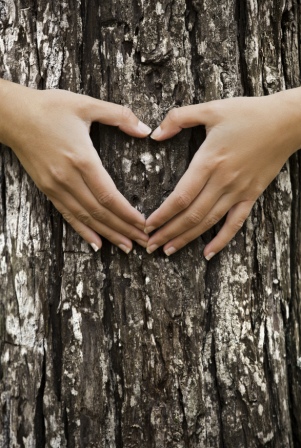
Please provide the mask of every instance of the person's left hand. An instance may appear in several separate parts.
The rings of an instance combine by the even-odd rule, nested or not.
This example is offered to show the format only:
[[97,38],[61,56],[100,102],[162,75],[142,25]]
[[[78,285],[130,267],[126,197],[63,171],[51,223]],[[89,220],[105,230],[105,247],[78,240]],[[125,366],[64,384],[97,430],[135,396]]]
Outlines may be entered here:
[[204,255],[208,260],[227,245],[241,227],[249,214],[254,202],[276,176],[290,155],[300,147],[300,100],[297,107],[292,92],[286,91],[268,97],[250,98],[244,97],[216,101],[174,109],[169,113],[151,137],[160,142],[175,135],[183,129],[202,124],[206,126],[207,138],[195,155],[188,169],[166,201],[147,219],[145,232],[149,233],[163,225],[148,241],[147,253],[151,253],[164,244],[165,255],[171,255],[209,229],[228,213],[226,221],[217,235],[204,249]]

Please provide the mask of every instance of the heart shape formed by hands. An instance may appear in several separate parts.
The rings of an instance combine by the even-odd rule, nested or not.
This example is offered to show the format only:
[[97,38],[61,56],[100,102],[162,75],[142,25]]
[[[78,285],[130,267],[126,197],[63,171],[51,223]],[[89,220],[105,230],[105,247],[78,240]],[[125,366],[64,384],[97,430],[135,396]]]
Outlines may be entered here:
[[[62,90],[38,91],[6,81],[0,80],[2,121],[0,128],[0,141],[13,149],[22,164],[37,185],[47,196],[69,224],[97,251],[102,245],[100,234],[127,253],[132,249],[132,239],[152,253],[161,245],[166,255],[171,255],[214,225],[227,214],[227,219],[218,233],[204,249],[204,256],[209,259],[224,247],[242,226],[257,198],[276,176],[290,155],[301,146],[300,117],[291,104],[300,104],[301,90],[287,91],[266,97],[252,98],[234,98],[178,108],[170,111],[160,125],[151,135],[154,140],[162,141],[176,135],[182,129],[205,124],[207,137],[195,155],[188,169],[170,195],[157,210],[146,219],[122,195],[103,166],[91,141],[89,134],[91,123],[95,121],[117,127],[131,136],[142,138],[150,135],[151,129],[139,120],[129,108]],[[254,127],[257,131],[254,139]],[[148,235],[159,228],[153,235]]]
[[[289,112],[292,102],[297,105],[296,101],[301,99],[301,87],[296,98],[296,92],[286,91],[265,97],[247,98],[234,98],[178,108],[171,110],[158,128],[150,136],[159,142],[172,137],[183,129],[200,125],[206,125],[206,139],[195,155],[188,169],[170,195],[158,209],[147,218],[144,231],[148,234],[159,228],[149,239],[146,252],[151,253],[162,245],[166,256],[173,254],[216,224],[227,214],[225,222],[215,237],[204,247],[204,256],[208,260],[225,247],[242,227],[257,199],[277,175],[287,160],[301,145],[300,117],[301,113]],[[284,119],[283,106],[287,114]],[[256,138],[253,137],[256,128]]]

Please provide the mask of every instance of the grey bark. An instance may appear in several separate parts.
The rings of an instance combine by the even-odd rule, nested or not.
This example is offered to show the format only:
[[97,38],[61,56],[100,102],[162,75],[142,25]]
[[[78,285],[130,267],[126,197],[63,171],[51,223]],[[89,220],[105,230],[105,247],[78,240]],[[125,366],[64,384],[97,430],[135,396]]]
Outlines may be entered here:
[[[77,236],[34,185],[9,149],[1,147],[0,237],[1,383],[0,447],[213,447],[301,447],[300,240],[300,153],[295,154],[256,204],[248,220],[231,244],[209,263],[202,256],[203,245],[216,233],[218,226],[168,259],[161,250],[150,256],[137,246],[128,257],[107,242],[97,255]],[[299,0],[211,0],[163,0],[156,2],[137,0],[96,1],[2,0],[0,4],[0,76],[36,88],[61,88],[130,106],[140,118],[154,128],[172,107],[240,95],[264,95],[300,85],[300,38],[301,8]],[[204,128],[185,131],[170,141],[162,143],[135,140],[107,127],[94,124],[91,136],[102,160],[123,194],[140,210],[148,214],[166,198],[176,184],[204,137]]]

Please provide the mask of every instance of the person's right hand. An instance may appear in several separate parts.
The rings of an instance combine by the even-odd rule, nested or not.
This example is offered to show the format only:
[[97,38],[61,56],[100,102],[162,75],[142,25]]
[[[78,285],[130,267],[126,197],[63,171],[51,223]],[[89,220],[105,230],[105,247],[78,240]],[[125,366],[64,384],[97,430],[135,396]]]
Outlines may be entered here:
[[90,243],[94,250],[98,250],[102,244],[99,234],[106,238],[127,253],[132,249],[132,239],[146,248],[148,237],[143,231],[145,222],[144,216],[131,206],[125,198],[117,189],[113,181],[103,166],[89,136],[90,125],[94,121],[118,127],[129,135],[137,137],[146,137],[152,131],[136,117],[130,109],[119,105],[94,99],[88,96],[81,95],[62,90],[53,90],[39,91],[1,80],[0,89],[0,96],[6,104],[5,110],[2,102],[0,114],[6,116],[0,127],[0,141],[11,147],[28,173],[41,191],[45,193],[65,219],[83,239]]

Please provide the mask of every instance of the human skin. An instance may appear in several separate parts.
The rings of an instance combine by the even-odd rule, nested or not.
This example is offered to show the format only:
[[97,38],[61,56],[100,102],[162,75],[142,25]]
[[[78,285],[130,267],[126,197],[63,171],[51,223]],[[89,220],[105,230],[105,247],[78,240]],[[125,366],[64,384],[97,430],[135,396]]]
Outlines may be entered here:
[[119,105],[94,99],[88,96],[77,94],[62,90],[49,90],[41,91],[28,88],[8,81],[0,80],[0,141],[11,148],[39,189],[44,192],[64,218],[84,240],[90,244],[97,251],[102,245],[101,235],[127,253],[132,249],[132,239],[146,248],[148,237],[143,231],[145,224],[145,217],[133,207],[129,203],[117,189],[113,181],[103,166],[89,136],[90,126],[93,121],[117,127],[131,136],[143,138],[150,134],[151,129],[140,121],[130,109]]
[[[135,137],[146,137],[151,131],[149,127],[141,123],[129,108],[61,90],[38,91],[0,79],[0,141],[11,147],[40,190],[44,192],[70,225],[97,251],[102,245],[101,234],[127,253],[132,249],[132,239],[147,248],[149,254],[162,245],[166,255],[171,255],[210,228],[227,214],[227,219],[218,234],[204,249],[204,255],[208,260],[225,247],[242,226],[256,200],[278,173],[285,162],[301,145],[301,87],[269,96],[257,98],[235,98],[173,109],[151,136],[154,140],[161,141],[172,137],[183,129],[202,124],[206,126],[207,138],[194,157],[188,169],[170,196],[146,221],[142,214],[132,207],[117,189],[109,175],[102,165],[89,136],[90,124],[95,121],[114,126]],[[149,239],[148,234],[160,227]]]
[[225,222],[219,232],[204,248],[204,255],[208,260],[225,247],[243,225],[257,199],[279,172],[289,157],[301,147],[301,87],[264,97],[241,97],[214,101],[202,104],[187,106],[171,110],[160,125],[151,136],[155,141],[163,141],[179,133],[182,129],[204,124],[206,128],[206,139],[195,155],[186,172],[180,180],[174,190],[158,209],[146,221],[145,232],[148,234],[159,228],[148,240],[147,252],[152,253],[161,245],[166,255],[171,255],[202,234],[227,215]]

